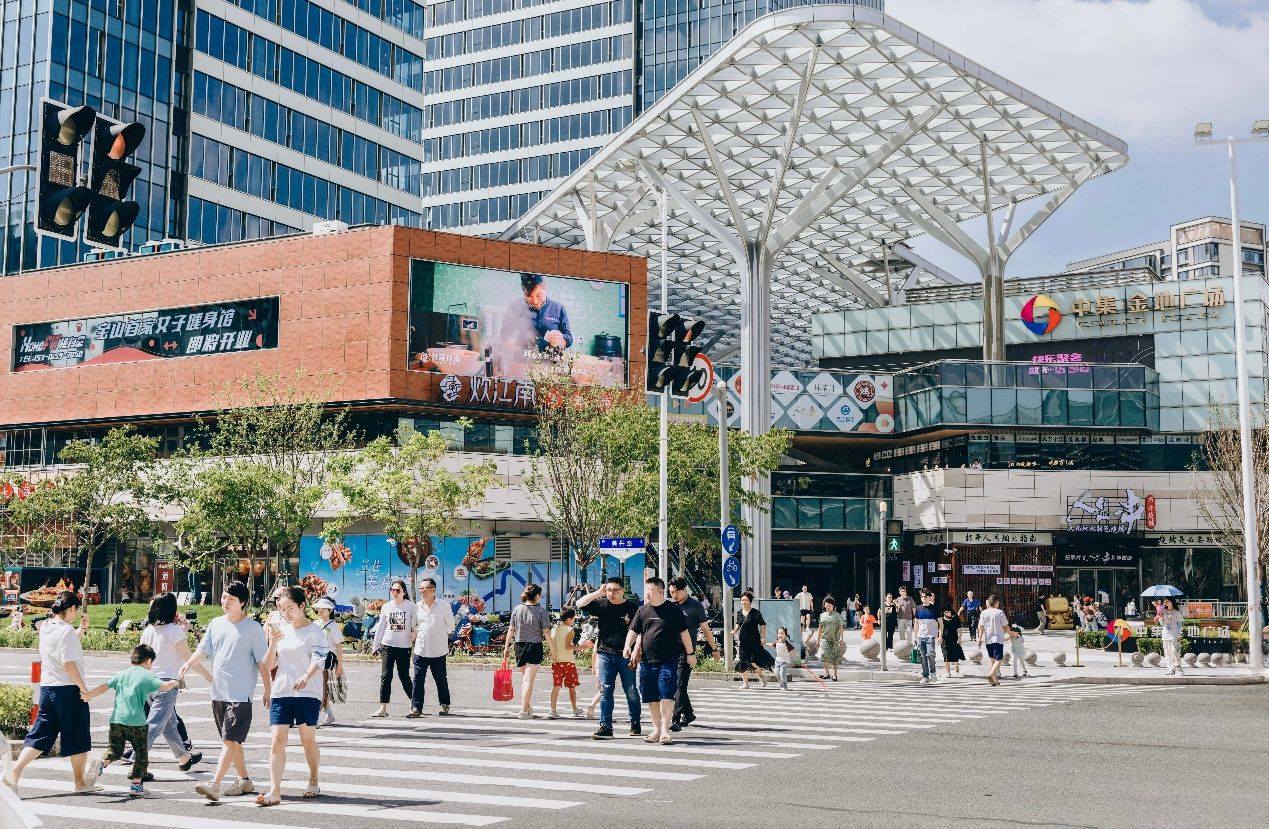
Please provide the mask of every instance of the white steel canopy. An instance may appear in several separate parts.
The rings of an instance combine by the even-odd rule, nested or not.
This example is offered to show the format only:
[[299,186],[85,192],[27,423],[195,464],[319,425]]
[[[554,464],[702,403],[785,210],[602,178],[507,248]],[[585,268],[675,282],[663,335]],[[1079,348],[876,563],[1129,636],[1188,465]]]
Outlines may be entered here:
[[[901,247],[911,237],[927,233],[974,262],[984,279],[984,349],[986,359],[1003,359],[1003,270],[1009,256],[1083,182],[1127,163],[1123,142],[879,12],[852,5],[814,5],[776,12],[756,20],[641,115],[502,235],[551,244],[622,250],[655,258],[661,246],[661,194],[668,200],[669,310],[705,317],[710,333],[739,334],[742,377],[767,377],[773,350],[785,366],[809,364],[811,315],[820,311],[892,302],[897,289],[944,276]],[[767,429],[770,419],[766,382],[753,382],[742,396],[742,425],[752,433]],[[901,256],[918,266],[892,283],[875,264],[898,245]],[[1040,195],[1049,200],[1020,228],[1012,228],[1015,203]],[[987,243],[973,240],[957,223],[987,214]],[[750,516],[760,553],[770,529],[764,516]],[[762,591],[770,585],[755,571],[745,581]],[[993,226],[992,210],[1007,208],[1000,227]]]

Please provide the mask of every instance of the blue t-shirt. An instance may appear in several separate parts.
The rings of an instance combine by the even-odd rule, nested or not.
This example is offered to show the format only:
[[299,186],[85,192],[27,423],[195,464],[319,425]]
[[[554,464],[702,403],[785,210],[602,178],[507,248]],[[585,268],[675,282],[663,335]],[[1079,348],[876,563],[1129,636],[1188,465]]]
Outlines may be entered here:
[[962,608],[968,613],[973,613],[979,611],[981,608],[981,602],[977,599],[967,599],[962,602]]
[[939,613],[931,606],[921,605],[915,612],[916,637],[921,638],[936,638],[938,634]]
[[263,662],[267,651],[267,643],[262,626],[248,617],[235,625],[223,616],[210,621],[198,649],[212,660],[211,700],[226,702],[250,702],[259,676],[258,664]]

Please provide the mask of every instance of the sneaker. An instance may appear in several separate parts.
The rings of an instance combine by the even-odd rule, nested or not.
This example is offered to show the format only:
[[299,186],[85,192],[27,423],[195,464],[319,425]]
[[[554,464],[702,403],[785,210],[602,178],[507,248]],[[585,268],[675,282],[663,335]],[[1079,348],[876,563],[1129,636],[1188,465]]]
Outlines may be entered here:
[[326,715],[321,724],[321,725],[326,726],[331,726],[335,725],[336,720],[332,709],[328,709]]
[[923,677],[919,680],[920,684],[929,684],[929,680],[928,677]]
[[255,793],[254,785],[250,779],[239,779],[239,780],[225,788],[223,792],[224,796],[240,796]]
[[553,709],[548,713],[547,718],[549,720],[558,720],[560,717],[556,710]]
[[606,740],[615,738],[612,728],[601,726],[597,731],[592,734],[592,739],[599,740]]
[[[133,762],[134,756],[134,750],[131,748],[127,748],[122,754],[120,759],[124,762],[129,763]],[[188,751],[188,746],[186,750]]]
[[183,772],[187,772],[195,765],[203,759],[203,754],[200,752],[191,754],[186,762],[178,765],[178,768]]
[[86,786],[90,787],[94,786],[106,767],[102,760],[98,759],[90,764],[85,771],[84,777]]
[[[213,802],[218,802],[223,793],[221,787],[211,782],[204,782],[195,786],[195,792],[200,795]],[[239,786],[239,790],[234,794],[243,794]]]
[[378,710],[371,715],[372,718],[387,718],[389,714],[386,707]]
[[529,710],[523,710],[519,712],[518,717],[521,719],[533,719],[534,715],[531,709]]
[[129,788],[129,796],[138,797],[145,797],[147,793],[142,783],[137,782],[131,784]]
[[1167,673],[1168,676],[1172,676],[1176,674],[1176,670],[1174,668],[1173,670],[1169,670]]
[[440,706],[439,716],[448,716],[451,714],[450,709],[450,705],[446,704]]
[[686,726],[691,725],[697,718],[694,714],[688,713],[683,716],[681,720],[681,725]]
[[411,709],[405,718],[412,719],[416,719],[421,718],[425,715],[418,709]]
[[574,707],[572,710],[573,717],[579,719],[585,718],[586,716],[585,712],[579,707]]
[[641,727],[639,723],[632,723],[630,727],[629,736],[634,737],[642,735]]
[[681,732],[682,728],[683,727],[681,723],[675,722],[670,725],[669,731],[674,732]]

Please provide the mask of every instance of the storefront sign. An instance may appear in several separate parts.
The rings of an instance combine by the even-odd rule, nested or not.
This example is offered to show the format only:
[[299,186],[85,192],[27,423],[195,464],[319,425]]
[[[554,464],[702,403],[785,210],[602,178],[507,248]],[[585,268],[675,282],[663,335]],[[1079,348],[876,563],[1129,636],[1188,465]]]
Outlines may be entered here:
[[159,562],[156,564],[155,587],[155,595],[174,591],[174,566],[172,562]]
[[536,404],[536,384],[530,380],[517,380],[479,376],[463,376],[448,374],[441,379],[439,386],[441,402],[450,404],[480,407],[490,409],[517,409],[532,410]]
[[1219,317],[1226,300],[1223,287],[1212,286],[1204,288],[1193,288],[1179,291],[1158,290],[1150,297],[1138,291],[1125,299],[1121,306],[1119,296],[1103,295],[1079,297],[1072,301],[1069,313],[1081,327],[1123,326],[1148,323],[1150,314],[1155,314],[1160,322],[1185,322]]
[[1050,586],[1053,579],[1045,577],[1002,577],[995,580],[996,586]]
[[243,352],[277,348],[279,299],[275,297],[255,299],[65,321],[14,325],[12,372],[42,369]]
[[1109,534],[1129,534],[1136,530],[1139,522],[1143,522],[1146,517],[1147,504],[1132,488],[1122,490],[1085,490],[1073,498],[1068,498],[1065,519],[1067,531]]
[[1210,547],[1223,546],[1220,534],[1208,532],[1193,532],[1191,533],[1165,533],[1157,536],[1157,544],[1161,547]]
[[948,584],[948,577],[944,576],[936,576],[931,579],[931,584]]
[[913,588],[920,590],[924,585],[924,569],[918,565],[913,568],[912,578]]
[[965,575],[999,575],[1001,572],[1001,565],[997,564],[966,564],[962,566],[962,573]]
[[1030,564],[1009,564],[1009,570],[1012,572],[1053,572],[1053,565]]
[[902,572],[902,576],[901,580],[905,582],[909,581],[911,578],[911,562],[907,561],[903,561],[901,566]]
[[1081,567],[1085,566],[1108,567],[1137,567],[1138,557],[1137,553],[1121,552],[1083,552],[1062,551],[1058,552],[1057,567]]
[[1048,532],[984,530],[985,531],[956,531],[952,533],[952,542],[963,544],[995,544],[1019,546],[1048,546],[1052,544],[1052,534]]

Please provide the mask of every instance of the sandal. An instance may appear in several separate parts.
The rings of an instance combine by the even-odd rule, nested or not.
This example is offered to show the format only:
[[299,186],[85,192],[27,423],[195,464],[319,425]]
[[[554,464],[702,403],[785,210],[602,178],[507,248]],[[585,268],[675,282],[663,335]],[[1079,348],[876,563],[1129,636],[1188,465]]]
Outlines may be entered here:
[[676,742],[668,734],[661,736],[659,741],[660,745],[672,745]]
[[644,737],[644,742],[649,743],[657,743],[661,738],[655,732]]
[[270,798],[267,794],[261,793],[256,796],[255,801],[255,805],[259,807],[267,807],[279,805],[281,801],[280,796]]
[[307,785],[302,797],[306,799],[318,798],[321,794],[319,786],[316,783]]

